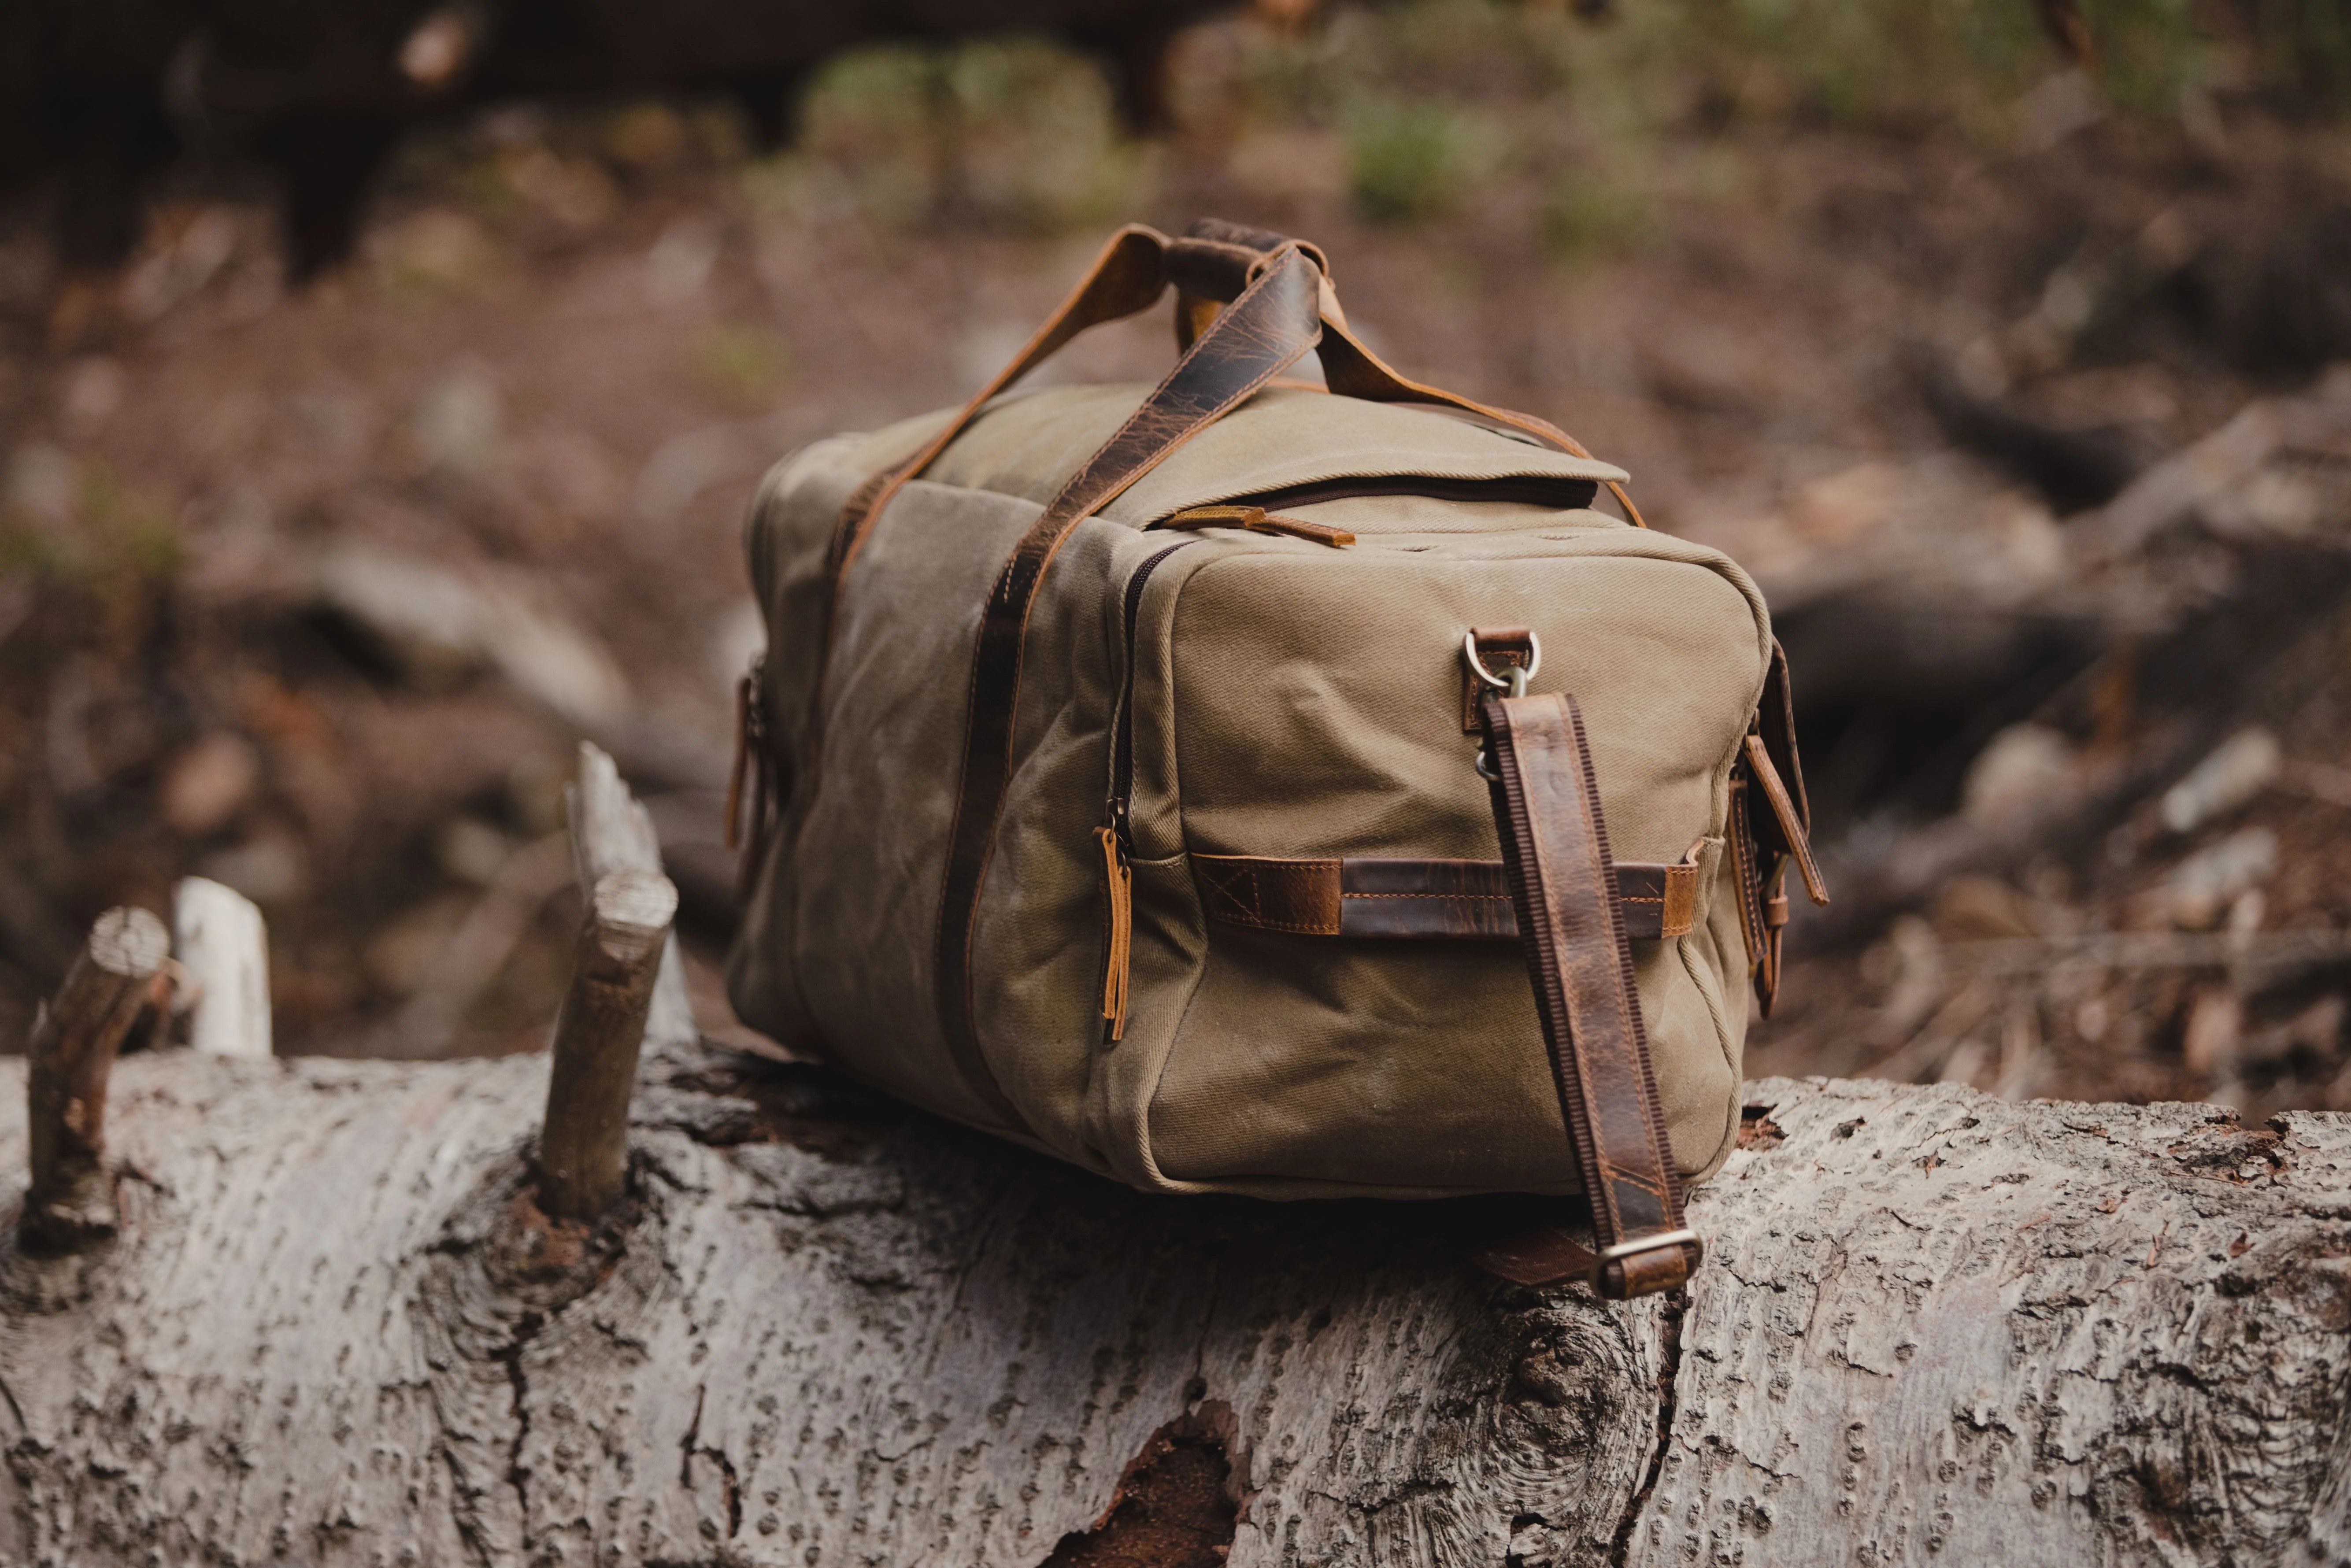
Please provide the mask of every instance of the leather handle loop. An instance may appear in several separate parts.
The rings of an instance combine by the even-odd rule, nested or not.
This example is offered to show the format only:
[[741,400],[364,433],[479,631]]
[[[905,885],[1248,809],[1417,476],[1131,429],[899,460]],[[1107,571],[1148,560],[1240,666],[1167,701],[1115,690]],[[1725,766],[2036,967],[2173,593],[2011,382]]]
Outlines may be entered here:
[[1183,235],[1168,242],[1165,264],[1167,279],[1187,296],[1224,304],[1235,300],[1275,255],[1292,246],[1308,257],[1327,278],[1330,270],[1328,260],[1318,246],[1278,234],[1211,218],[1194,222]]

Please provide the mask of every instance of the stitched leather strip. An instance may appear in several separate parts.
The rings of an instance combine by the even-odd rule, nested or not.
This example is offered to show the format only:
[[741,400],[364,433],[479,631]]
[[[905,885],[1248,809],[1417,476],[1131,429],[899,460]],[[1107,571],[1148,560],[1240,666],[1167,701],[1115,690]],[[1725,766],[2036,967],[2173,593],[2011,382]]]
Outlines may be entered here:
[[[1194,854],[1190,858],[1204,912],[1219,923],[1312,936],[1378,938],[1516,940],[1520,934],[1504,867],[1500,861],[1372,858],[1295,859]],[[1693,928],[1699,867],[1695,853],[1680,864],[1620,862],[1616,866],[1620,915],[1629,940],[1660,939],[1686,935]]]
[[[1589,751],[1574,701],[1560,693],[1520,697],[1487,696],[1483,709],[1496,779],[1490,792],[1537,1008],[1564,1117],[1590,1204],[1598,1250],[1683,1229],[1680,1194],[1652,1068]],[[1694,1245],[1676,1242],[1605,1263],[1597,1280],[1602,1294],[1621,1298],[1679,1286],[1698,1260]],[[1496,1249],[1481,1260],[1499,1270],[1572,1257],[1573,1239],[1555,1235]]]
[[990,1072],[977,1036],[971,993],[974,926],[1010,772],[1026,628],[1044,573],[1074,527],[1155,466],[1184,441],[1238,405],[1315,346],[1320,331],[1317,306],[1322,276],[1312,260],[1293,246],[1279,253],[1201,337],[1130,419],[1074,474],[1016,546],[985,606],[972,674],[966,742],[937,936],[935,995],[952,1057],[973,1088],[1012,1127],[1026,1125]]

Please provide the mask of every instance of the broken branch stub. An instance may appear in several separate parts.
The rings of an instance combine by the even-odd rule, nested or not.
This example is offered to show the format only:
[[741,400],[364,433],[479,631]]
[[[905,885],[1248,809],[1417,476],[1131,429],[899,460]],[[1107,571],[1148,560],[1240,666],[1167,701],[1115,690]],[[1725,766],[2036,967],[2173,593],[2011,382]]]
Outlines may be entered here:
[[116,1217],[112,1183],[103,1166],[104,1115],[109,1076],[120,1046],[143,1008],[155,998],[156,983],[170,953],[170,938],[161,920],[143,909],[117,907],[99,916],[56,996],[36,1022],[28,1051],[27,1100],[31,1180],[20,1226],[28,1236],[53,1245],[69,1246],[106,1238],[114,1232]]
[[266,927],[259,908],[235,890],[202,877],[182,878],[174,889],[173,919],[176,954],[196,988],[188,1041],[199,1053],[264,1060],[274,1053]]
[[574,975],[558,1022],[540,1153],[542,1207],[553,1218],[593,1222],[622,1197],[627,1148],[628,1109],[654,986],[676,908],[676,893],[666,878],[644,871],[620,871],[597,881],[576,946]]
[[[580,742],[577,781],[566,787],[567,815],[580,889],[584,901],[605,875],[626,869],[659,873],[664,870],[660,841],[651,816],[622,779],[612,758],[590,741]],[[665,946],[648,1015],[645,1038],[655,1045],[695,1043],[698,1031],[686,990],[682,957],[674,935]]]

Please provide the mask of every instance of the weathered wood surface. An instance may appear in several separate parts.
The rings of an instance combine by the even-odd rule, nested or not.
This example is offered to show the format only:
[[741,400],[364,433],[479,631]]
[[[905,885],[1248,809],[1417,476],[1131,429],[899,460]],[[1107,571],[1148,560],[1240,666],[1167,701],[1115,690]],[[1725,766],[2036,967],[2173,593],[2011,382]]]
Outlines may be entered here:
[[[1144,1197],[918,1116],[833,1095],[806,1075],[695,1050],[651,1053],[634,1112],[633,1227],[569,1302],[502,1262],[548,1075],[545,1057],[428,1064],[138,1055],[115,1071],[113,1146],[125,1166],[123,1235],[95,1253],[5,1260],[0,1419],[8,1428],[0,1560],[12,1563],[708,1563],[1038,1565],[1099,1519],[1151,1435],[1185,1413],[1223,1442],[1241,1508],[1228,1561],[1251,1565],[1947,1563],[2025,1564],[2351,1563],[2351,1117],[2299,1114],[2249,1130],[2204,1107],[2020,1106],[1953,1087],[1760,1082],[1751,1138],[1692,1206],[1713,1252],[1686,1301],[1617,1305],[1496,1285],[1458,1261],[1493,1206],[1276,1205]],[[22,1184],[24,1124],[0,1122],[0,1170]]]

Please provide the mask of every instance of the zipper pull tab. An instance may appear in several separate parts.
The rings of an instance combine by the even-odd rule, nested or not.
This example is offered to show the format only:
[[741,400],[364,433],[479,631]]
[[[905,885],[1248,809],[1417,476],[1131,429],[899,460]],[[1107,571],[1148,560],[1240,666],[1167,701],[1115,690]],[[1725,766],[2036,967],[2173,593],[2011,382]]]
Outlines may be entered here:
[[1126,1019],[1132,928],[1132,872],[1115,828],[1103,827],[1094,830],[1104,853],[1106,881],[1108,928],[1101,1011],[1110,1041],[1122,1040]]
[[1207,506],[1185,509],[1151,526],[1157,528],[1193,528],[1214,527],[1239,528],[1248,531],[1296,538],[1336,548],[1352,547],[1357,540],[1353,532],[1306,519],[1268,513],[1261,507],[1248,506]]

